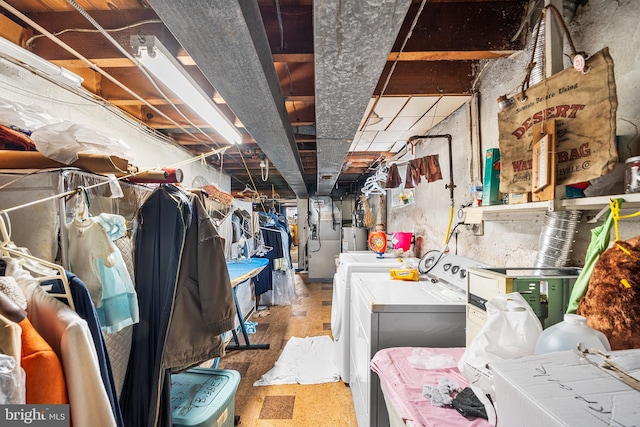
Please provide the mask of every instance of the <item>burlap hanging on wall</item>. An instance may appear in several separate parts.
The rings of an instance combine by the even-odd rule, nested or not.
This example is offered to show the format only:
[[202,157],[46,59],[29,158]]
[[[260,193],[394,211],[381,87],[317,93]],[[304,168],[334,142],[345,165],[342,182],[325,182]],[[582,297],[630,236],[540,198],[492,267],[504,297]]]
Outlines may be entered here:
[[[580,71],[573,67],[565,69],[545,79],[537,85],[527,88],[530,72],[533,67],[533,55],[520,93],[514,97],[514,101],[498,113],[499,143],[501,162],[500,191],[504,193],[523,193],[531,191],[532,167],[532,125],[554,118],[557,122],[557,178],[556,185],[565,185],[586,181],[605,175],[613,170],[618,160],[618,155],[615,143],[617,99],[613,63],[607,47],[586,59],[584,69]],[[577,54],[565,26],[555,8],[551,8],[561,22],[567,36],[575,59]]]

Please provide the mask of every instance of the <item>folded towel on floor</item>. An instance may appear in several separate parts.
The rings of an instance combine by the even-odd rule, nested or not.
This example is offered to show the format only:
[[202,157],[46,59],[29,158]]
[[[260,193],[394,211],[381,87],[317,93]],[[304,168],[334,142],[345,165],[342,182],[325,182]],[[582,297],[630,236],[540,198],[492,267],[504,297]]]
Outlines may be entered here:
[[340,377],[334,360],[333,341],[329,336],[319,336],[302,338],[291,337],[287,343],[282,353],[271,370],[266,373],[254,383],[254,386],[261,386],[283,384],[315,384],[339,381]]

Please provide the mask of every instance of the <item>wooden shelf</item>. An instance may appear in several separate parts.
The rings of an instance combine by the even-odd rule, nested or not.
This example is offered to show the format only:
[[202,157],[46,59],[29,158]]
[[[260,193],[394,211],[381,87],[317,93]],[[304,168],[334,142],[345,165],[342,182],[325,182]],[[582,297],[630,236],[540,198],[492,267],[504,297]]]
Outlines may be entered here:
[[584,211],[595,210],[600,210],[608,206],[611,199],[623,199],[622,208],[640,210],[640,193],[630,193],[628,194],[612,195],[559,200],[545,201],[508,205],[498,205],[462,208],[465,214],[465,222],[469,224],[474,224],[479,223],[483,220],[495,220],[524,219],[534,214],[541,214],[548,211],[569,210],[580,210]]

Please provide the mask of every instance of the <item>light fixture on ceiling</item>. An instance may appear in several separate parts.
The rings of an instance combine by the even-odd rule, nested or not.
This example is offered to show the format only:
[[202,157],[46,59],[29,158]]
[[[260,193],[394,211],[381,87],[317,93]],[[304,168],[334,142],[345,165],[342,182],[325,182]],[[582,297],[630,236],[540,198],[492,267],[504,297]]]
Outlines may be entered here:
[[374,125],[379,123],[384,119],[378,115],[375,111],[372,111],[367,121],[367,125],[366,126]]
[[135,56],[150,72],[179,97],[197,114],[231,144],[239,144],[243,141],[241,134],[231,121],[226,117],[213,101],[192,78],[169,51],[161,44],[155,36],[146,36],[142,37],[132,36],[131,41]]
[[0,55],[11,57],[18,61],[31,67],[46,75],[56,81],[77,87],[81,86],[84,79],[76,74],[64,68],[54,64],[0,36]]

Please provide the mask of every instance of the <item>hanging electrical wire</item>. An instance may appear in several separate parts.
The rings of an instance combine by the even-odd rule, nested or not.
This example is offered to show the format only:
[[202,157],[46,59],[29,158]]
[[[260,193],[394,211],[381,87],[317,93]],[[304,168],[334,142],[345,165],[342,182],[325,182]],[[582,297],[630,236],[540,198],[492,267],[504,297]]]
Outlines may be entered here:
[[[252,175],[248,167],[245,159],[239,146],[237,148],[243,163],[246,171],[253,187],[254,192],[257,194],[259,193],[256,185]],[[258,199],[261,206],[264,212],[267,212],[264,205],[261,197],[258,198]]]
[[[138,27],[143,25],[154,24],[163,24],[163,21],[156,19],[148,19],[131,24],[126,26],[115,28],[105,30],[110,33],[114,32],[118,32]],[[87,33],[100,33],[101,31],[97,29],[77,28],[69,28],[51,34],[57,37],[66,33],[72,32]],[[25,41],[25,46],[30,50],[33,43],[35,41],[39,38],[46,37],[46,36],[42,34],[38,34],[31,37]]]

